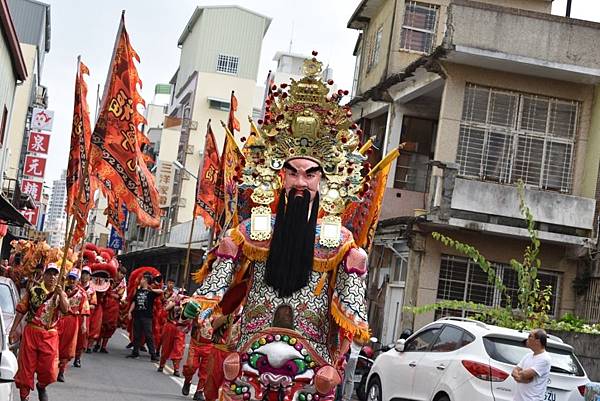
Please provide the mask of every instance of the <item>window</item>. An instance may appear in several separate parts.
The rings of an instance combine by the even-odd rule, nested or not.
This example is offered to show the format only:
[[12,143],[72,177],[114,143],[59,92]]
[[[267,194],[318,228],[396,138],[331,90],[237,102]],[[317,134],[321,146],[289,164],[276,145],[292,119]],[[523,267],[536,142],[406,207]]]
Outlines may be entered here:
[[[437,296],[438,301],[447,300],[469,301],[492,307],[506,306],[506,299],[497,287],[492,283],[488,283],[488,275],[475,263],[471,260],[466,258],[448,255],[442,255]],[[507,264],[494,263],[493,267],[498,277],[507,289],[513,308],[517,306],[518,281],[514,270]],[[556,311],[560,286],[559,274],[546,271],[538,271],[538,278],[542,289],[549,285],[552,289],[549,314],[554,315]],[[451,311],[445,310],[438,312],[437,316],[449,315],[466,316],[468,312],[462,311]]]
[[442,331],[432,347],[431,352],[452,352],[474,341],[474,337],[468,333],[459,328],[448,325],[445,325]]
[[235,56],[231,56],[220,54],[219,53],[217,61],[217,66],[216,71],[219,72],[236,75],[238,72],[239,58]]
[[420,333],[416,336],[412,338],[406,343],[404,351],[407,352],[423,352],[428,351],[431,345],[437,338],[441,330],[441,327],[433,327],[435,328],[428,329]]
[[[513,365],[517,365],[525,355],[531,352],[525,345],[522,339],[518,338],[513,339],[490,336],[485,336],[483,340],[486,351],[491,358],[497,361]],[[552,346],[548,346],[546,350],[550,355],[551,359],[551,372],[566,374],[579,377],[584,376],[584,372],[580,364],[572,352]]]
[[223,111],[229,111],[230,109],[230,103],[228,102],[216,99],[209,98],[208,100],[209,102],[209,106],[211,109],[215,109]]
[[369,54],[367,70],[369,71],[370,69],[378,64],[380,53],[381,47],[381,43],[383,31],[383,26],[380,26],[376,32],[375,32],[373,37],[371,43]]
[[16,305],[14,304],[14,300],[12,292],[9,286],[4,284],[0,284],[0,306],[3,313],[14,314]]
[[461,120],[457,159],[460,175],[503,183],[515,183],[521,180],[528,185],[542,189],[554,190],[567,193],[571,191],[574,148],[579,106],[577,102],[477,86],[469,84],[465,90],[463,111]]
[[404,50],[415,51],[424,53],[428,53],[432,51],[435,39],[435,34],[437,22],[438,6],[411,1],[406,3],[404,18],[404,22],[402,27],[400,48]]

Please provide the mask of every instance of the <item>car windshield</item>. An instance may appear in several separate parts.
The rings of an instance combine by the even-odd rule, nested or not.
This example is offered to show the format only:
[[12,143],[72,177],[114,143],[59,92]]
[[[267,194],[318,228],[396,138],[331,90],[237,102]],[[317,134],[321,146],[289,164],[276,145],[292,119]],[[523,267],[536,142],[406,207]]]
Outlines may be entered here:
[[10,287],[5,284],[0,284],[0,306],[3,313],[15,314],[15,307],[13,298]]
[[[488,354],[491,358],[500,362],[517,365],[525,355],[531,351],[525,345],[522,339],[510,339],[487,336],[483,338],[485,348]],[[584,372],[580,364],[571,351],[549,346],[545,349],[550,354],[552,361],[551,372],[558,373],[567,374],[575,376],[584,376]]]

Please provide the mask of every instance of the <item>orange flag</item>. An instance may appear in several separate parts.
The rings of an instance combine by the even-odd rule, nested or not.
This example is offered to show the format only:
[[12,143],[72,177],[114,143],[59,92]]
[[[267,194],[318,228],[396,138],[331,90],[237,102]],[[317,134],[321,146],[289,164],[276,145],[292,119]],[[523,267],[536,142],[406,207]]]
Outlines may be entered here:
[[[98,119],[92,137],[92,147],[91,158],[92,168],[102,182],[105,190],[109,192],[116,203],[108,212],[120,219],[122,215],[119,211],[124,203],[130,212],[137,215],[137,223],[142,226],[158,227],[160,222],[159,196],[154,179],[146,164],[146,157],[141,149],[150,142],[138,127],[146,121],[137,109],[138,105],[146,105],[136,89],[141,83],[133,60],[139,61],[139,57],[132,47],[125,26],[123,13],[118,33]],[[113,227],[118,230],[119,222],[113,222]]]
[[232,134],[235,134],[235,131],[240,131],[240,124],[239,120],[235,117],[235,113],[238,108],[238,103],[237,99],[234,94],[234,91],[231,92],[230,108],[227,127]]
[[77,225],[73,239],[76,244],[84,235],[89,212],[94,203],[93,195],[97,187],[97,182],[95,178],[90,176],[87,160],[89,156],[91,137],[91,127],[89,113],[89,109],[86,98],[88,89],[83,75],[89,75],[89,69],[78,58],[78,64],[75,85],[74,108],[69,157],[66,180],[67,197],[66,212],[77,220]]
[[207,228],[218,224],[217,213],[219,200],[216,188],[220,165],[219,155],[214,135],[209,120],[207,127],[203,157],[203,162],[199,172],[196,187],[196,201],[194,211],[194,217],[201,215]]
[[378,223],[382,202],[386,187],[387,180],[391,165],[391,162],[379,170],[372,179],[369,190],[364,195],[363,202],[353,202],[348,205],[342,216],[342,225],[350,230],[353,234],[356,245],[364,249],[369,253]]

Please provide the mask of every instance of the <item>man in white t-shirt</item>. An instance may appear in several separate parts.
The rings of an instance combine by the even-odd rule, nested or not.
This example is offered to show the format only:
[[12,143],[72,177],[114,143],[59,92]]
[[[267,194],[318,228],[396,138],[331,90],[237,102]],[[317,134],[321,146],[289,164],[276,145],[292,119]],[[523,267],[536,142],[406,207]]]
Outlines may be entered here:
[[551,365],[551,357],[546,351],[547,335],[545,331],[541,329],[535,329],[530,333],[526,343],[527,347],[531,349],[533,353],[527,354],[512,371],[512,376],[517,383],[515,392],[514,401],[543,401],[545,396]]

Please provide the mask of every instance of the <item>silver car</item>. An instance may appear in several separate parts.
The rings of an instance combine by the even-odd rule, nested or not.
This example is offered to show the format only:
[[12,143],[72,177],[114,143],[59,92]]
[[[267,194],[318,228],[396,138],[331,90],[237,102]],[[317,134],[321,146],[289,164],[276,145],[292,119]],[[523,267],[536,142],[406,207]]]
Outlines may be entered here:
[[[20,299],[18,290],[12,279],[5,277],[0,277],[0,308],[2,309],[2,313],[5,325],[6,333],[10,333],[16,314],[16,307]],[[18,350],[19,342],[10,345],[10,349],[14,351]],[[19,338],[22,331],[24,323],[24,319],[17,331]]]
[[14,353],[9,348],[9,341],[8,336],[9,332],[5,323],[4,316],[4,312],[0,307],[0,400],[13,400],[13,385],[12,383],[18,367],[17,360]]

